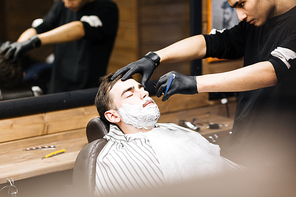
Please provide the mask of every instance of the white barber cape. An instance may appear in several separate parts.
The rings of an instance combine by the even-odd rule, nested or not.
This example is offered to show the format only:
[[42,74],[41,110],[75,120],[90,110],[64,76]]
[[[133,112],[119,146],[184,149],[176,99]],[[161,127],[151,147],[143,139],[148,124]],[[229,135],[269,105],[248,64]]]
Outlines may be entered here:
[[111,125],[109,133],[104,137],[108,142],[103,149],[97,158],[95,195],[113,194],[116,193],[160,186],[166,184],[198,177],[208,176],[223,172],[230,170],[239,169],[238,165],[220,156],[220,150],[219,146],[210,143],[198,133],[172,123],[158,123],[156,127],[148,132],[132,134],[123,134],[118,127]]

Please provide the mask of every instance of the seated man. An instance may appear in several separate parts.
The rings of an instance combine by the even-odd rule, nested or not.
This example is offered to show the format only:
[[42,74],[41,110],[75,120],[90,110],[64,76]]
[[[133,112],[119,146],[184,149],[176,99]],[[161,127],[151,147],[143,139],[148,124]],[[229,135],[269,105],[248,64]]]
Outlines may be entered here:
[[20,86],[21,82],[22,84],[23,76],[23,71],[21,63],[22,62],[18,59],[14,60],[6,59],[0,53],[0,88],[14,88]]
[[171,123],[160,123],[156,124],[160,116],[158,107],[141,84],[132,79],[121,81],[119,76],[116,80],[110,81],[112,74],[101,78],[101,83],[95,99],[95,104],[102,120],[111,123],[110,130],[104,137],[108,142],[103,149],[97,158],[96,175],[96,182],[95,195],[110,194],[138,189],[149,188],[184,180],[192,178],[208,176],[240,168],[238,165],[220,156],[220,150],[219,146],[210,143],[198,133]]
[[0,100],[7,100],[11,99],[27,97],[36,96],[40,96],[42,93],[42,88],[41,90],[39,86],[33,85],[35,86],[31,86],[21,83],[23,82],[24,72],[23,70],[24,60],[20,58],[13,60],[4,58],[4,56],[0,54]]

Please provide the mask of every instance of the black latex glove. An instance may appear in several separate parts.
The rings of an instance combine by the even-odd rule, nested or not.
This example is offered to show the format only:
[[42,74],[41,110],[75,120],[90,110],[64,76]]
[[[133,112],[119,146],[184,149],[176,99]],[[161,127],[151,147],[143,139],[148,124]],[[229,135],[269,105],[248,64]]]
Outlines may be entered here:
[[141,84],[145,87],[147,82],[151,76],[153,72],[159,64],[160,59],[158,55],[156,53],[150,52],[144,56],[144,57],[139,60],[135,62],[133,62],[122,68],[117,71],[111,78],[111,80],[113,80],[119,76],[119,75],[124,74],[121,80],[123,80],[123,81],[130,78],[133,74],[138,73],[140,73],[142,76]]
[[[168,73],[160,77],[160,78],[157,83],[156,88],[157,97],[160,97],[163,93],[164,95],[161,101],[166,101],[171,96],[175,94],[193,94],[198,93],[197,91],[196,78],[195,76],[189,76],[179,73],[175,71],[172,71]],[[170,88],[169,89],[166,94],[164,94],[169,80],[172,74],[175,74],[175,77],[171,84]]]
[[1,54],[5,56],[4,57],[8,59],[9,58],[16,59],[22,54],[34,48],[37,48],[41,46],[41,42],[37,35],[35,35],[28,40],[23,42],[16,42],[12,43],[6,42],[1,46]]
[[7,48],[7,46],[8,48],[11,43],[10,41],[7,41],[3,43],[0,48],[0,52],[3,56],[4,52],[4,50],[8,49]]

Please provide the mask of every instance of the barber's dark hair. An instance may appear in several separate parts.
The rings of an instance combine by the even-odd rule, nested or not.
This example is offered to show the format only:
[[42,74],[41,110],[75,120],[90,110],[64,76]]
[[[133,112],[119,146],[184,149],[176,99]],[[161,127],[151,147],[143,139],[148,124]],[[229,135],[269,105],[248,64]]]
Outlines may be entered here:
[[121,75],[112,81],[111,78],[112,77],[114,73],[110,73],[100,78],[99,87],[97,94],[95,98],[95,105],[100,116],[102,120],[108,123],[110,122],[105,118],[104,113],[109,110],[114,108],[115,107],[112,99],[109,94],[110,91],[113,87],[116,82],[121,79],[122,76]]
[[18,86],[22,83],[23,77],[23,69],[21,63],[22,62],[18,59],[15,60],[9,59],[4,58],[4,56],[0,54],[0,88],[4,88],[8,89],[10,88],[14,88]]

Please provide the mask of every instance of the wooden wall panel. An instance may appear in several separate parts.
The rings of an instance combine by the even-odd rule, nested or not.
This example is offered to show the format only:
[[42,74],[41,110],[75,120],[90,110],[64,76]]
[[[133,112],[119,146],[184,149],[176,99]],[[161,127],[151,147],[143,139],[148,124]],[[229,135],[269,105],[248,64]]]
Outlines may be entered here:
[[85,128],[87,124],[96,114],[93,114],[89,115],[85,115],[62,120],[56,121],[48,122],[47,127],[47,134],[49,134],[61,132],[72,130],[79,128]]
[[137,4],[137,0],[114,0],[117,4],[119,8],[119,27],[113,51],[110,59],[108,68],[106,73],[115,72],[120,68],[137,59],[138,59],[138,49],[139,45],[138,30],[138,21]]
[[13,118],[0,120],[0,127],[1,129],[5,129],[12,128],[12,127],[25,125],[38,123],[43,122],[44,122],[44,115],[42,114],[37,114],[35,115],[25,116],[21,118]]
[[19,118],[5,119],[0,121],[0,142],[11,141],[13,140],[26,138],[38,136],[46,134],[46,123],[45,123],[43,114],[36,114],[38,115],[25,116],[21,118]]
[[1,137],[0,142],[10,141],[33,137],[44,135],[46,134],[45,131],[45,125],[42,123],[38,123],[40,124],[34,124],[17,126],[7,129],[1,129],[0,131],[0,135]]
[[24,1],[22,0],[5,0],[4,6],[5,4],[6,22],[7,26],[6,27],[7,35],[7,39],[14,41],[19,37],[21,33],[31,26],[32,23],[34,19],[38,18],[42,18],[47,12],[52,5],[54,1],[55,0],[41,0],[43,1],[29,0]]
[[172,96],[169,100],[165,101],[166,102],[161,101],[161,98],[157,98],[155,95],[153,98],[157,104],[162,115],[163,114],[164,114],[178,111],[183,110],[195,108],[203,106],[206,106],[210,104],[208,100],[208,94],[206,93],[200,93],[202,94],[188,95],[183,95],[177,94]]
[[93,117],[97,115],[97,111],[95,107],[91,106],[93,107],[85,107],[72,109],[46,113],[45,118],[45,120],[47,124],[47,134],[49,134],[66,131],[69,130],[73,130],[79,128],[85,128],[89,120]]
[[[0,33],[4,36],[0,39],[7,40],[13,42],[17,40],[21,33],[30,27],[34,19],[41,18],[45,15],[55,0],[44,0],[40,1],[32,0],[1,0],[0,6],[1,5],[5,6],[0,9],[5,15],[5,17],[1,18],[1,25],[3,25],[2,29],[5,33]],[[32,58],[39,61],[43,61],[53,50],[53,46],[45,46],[37,50],[33,50],[28,53]]]
[[[139,1],[139,31],[140,43],[139,52],[140,56],[145,55],[149,51],[155,51],[165,47],[175,42],[190,36],[190,0],[170,0],[172,1],[164,0],[153,0],[147,1]],[[184,74],[190,74],[190,62],[182,62],[184,63],[179,63],[163,65],[159,66],[155,71],[151,77],[151,80],[158,80],[160,76],[170,71],[174,70],[180,72]]]
[[46,113],[9,119],[0,120],[0,143],[3,142],[11,141],[20,139],[29,138],[61,132],[66,132],[77,129],[84,129],[89,121],[94,117],[98,115],[96,108],[92,106],[77,108]]

